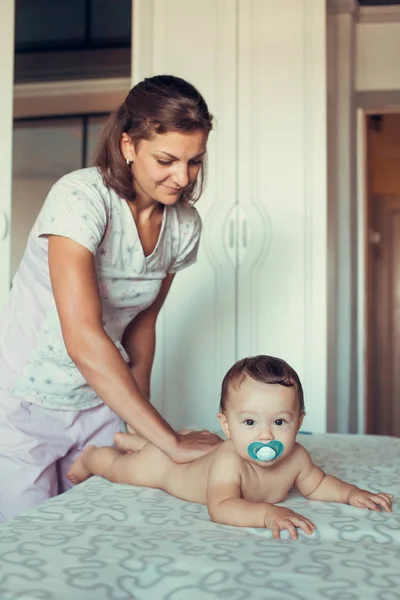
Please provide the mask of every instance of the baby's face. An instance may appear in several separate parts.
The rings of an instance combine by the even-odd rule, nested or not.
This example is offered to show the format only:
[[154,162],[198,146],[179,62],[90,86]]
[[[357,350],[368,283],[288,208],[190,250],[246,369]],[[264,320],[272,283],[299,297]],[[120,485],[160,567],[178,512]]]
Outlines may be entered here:
[[[236,389],[232,386],[229,390],[225,414],[219,415],[222,427],[227,437],[231,439],[234,446],[239,455],[246,460],[265,466],[271,466],[290,454],[294,447],[297,433],[301,425],[304,415],[300,410],[296,386],[287,387],[277,384],[267,384],[256,381],[246,375],[245,379]],[[248,452],[248,445],[256,441],[267,443],[273,440],[278,440],[284,445],[284,451],[278,459],[264,463],[249,457]]]

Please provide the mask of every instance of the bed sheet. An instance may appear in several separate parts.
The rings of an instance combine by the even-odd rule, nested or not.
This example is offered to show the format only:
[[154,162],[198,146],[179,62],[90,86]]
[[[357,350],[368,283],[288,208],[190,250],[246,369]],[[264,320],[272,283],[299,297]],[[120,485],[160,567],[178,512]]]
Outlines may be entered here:
[[0,600],[215,600],[400,600],[400,439],[384,437],[323,434],[298,437],[299,441],[308,448],[315,462],[328,472],[367,489],[392,492],[395,496],[393,514],[371,512],[344,505],[309,501],[292,492],[284,504],[313,520],[318,528],[310,537],[300,532],[300,540],[273,540],[269,530],[238,528],[212,523],[204,506],[181,501],[160,491],[110,483],[98,477],[94,477],[61,496],[52,499],[0,527]]

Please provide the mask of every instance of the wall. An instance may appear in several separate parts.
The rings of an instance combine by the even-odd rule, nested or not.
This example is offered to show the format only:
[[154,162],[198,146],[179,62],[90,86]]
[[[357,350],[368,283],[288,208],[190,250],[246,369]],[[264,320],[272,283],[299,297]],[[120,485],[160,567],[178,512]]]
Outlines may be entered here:
[[339,409],[332,416],[333,430],[344,432],[364,432],[365,370],[364,360],[366,345],[364,316],[366,299],[364,285],[365,268],[364,221],[364,198],[361,177],[363,159],[360,140],[363,134],[362,117],[357,125],[357,107],[370,110],[400,107],[400,72],[397,58],[400,54],[400,6],[368,7],[359,8],[357,0],[328,0],[328,91],[329,137],[328,141],[329,163],[329,228],[330,338],[337,360],[329,364],[331,397],[329,405]]
[[398,7],[392,7],[390,12],[383,9],[382,15],[385,15],[385,22],[363,22],[362,12],[356,28],[356,79],[355,83],[356,91],[367,91],[400,90],[400,70],[399,66],[400,46],[400,21],[395,19],[399,19]]

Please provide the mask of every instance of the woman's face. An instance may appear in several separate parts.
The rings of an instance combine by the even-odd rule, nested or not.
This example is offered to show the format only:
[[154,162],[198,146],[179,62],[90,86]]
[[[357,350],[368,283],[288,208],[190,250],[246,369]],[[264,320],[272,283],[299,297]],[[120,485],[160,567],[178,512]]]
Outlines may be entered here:
[[138,198],[146,202],[155,201],[165,205],[172,205],[176,203],[185,189],[196,180],[205,156],[208,133],[201,131],[197,131],[189,133],[183,133],[172,131],[164,134],[156,134],[149,140],[142,140],[135,146],[125,133],[122,138],[121,148],[125,158],[133,160],[131,167],[134,178],[134,190]]

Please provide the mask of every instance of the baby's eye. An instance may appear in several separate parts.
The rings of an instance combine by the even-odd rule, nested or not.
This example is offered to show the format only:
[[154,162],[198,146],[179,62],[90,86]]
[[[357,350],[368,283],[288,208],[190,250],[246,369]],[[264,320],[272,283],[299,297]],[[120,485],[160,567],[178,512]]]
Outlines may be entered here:
[[246,419],[244,422],[245,425],[249,426],[253,426],[255,425],[255,421],[252,419]]
[[278,426],[282,426],[286,421],[283,419],[278,419],[273,423]]

